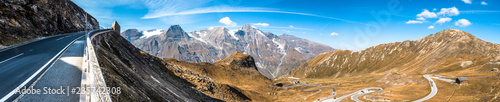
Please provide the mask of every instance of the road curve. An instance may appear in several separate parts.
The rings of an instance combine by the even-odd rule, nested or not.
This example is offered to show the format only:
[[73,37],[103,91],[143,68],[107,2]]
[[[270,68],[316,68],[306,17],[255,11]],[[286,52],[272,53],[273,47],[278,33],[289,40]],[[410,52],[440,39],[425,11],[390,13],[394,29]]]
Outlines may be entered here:
[[422,76],[427,79],[427,81],[428,79],[431,87],[431,93],[425,97],[418,100],[412,101],[415,102],[421,102],[429,99],[433,97],[437,94],[438,90],[435,83],[431,78],[432,77],[428,77],[432,74],[427,74]]

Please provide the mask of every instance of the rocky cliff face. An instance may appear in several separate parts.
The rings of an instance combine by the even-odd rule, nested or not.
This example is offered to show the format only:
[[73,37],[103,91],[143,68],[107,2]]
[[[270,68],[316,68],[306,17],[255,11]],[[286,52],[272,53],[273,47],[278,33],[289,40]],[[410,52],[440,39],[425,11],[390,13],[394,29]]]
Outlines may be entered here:
[[[140,39],[135,40],[131,40],[135,46],[153,55],[164,58],[173,58],[193,62],[214,62],[232,54],[236,52],[240,52],[251,55],[254,59],[259,72],[260,72],[269,78],[274,78],[284,74],[295,67],[300,65],[309,59],[321,53],[334,50],[334,49],[328,46],[317,43],[286,34],[278,36],[268,32],[264,32],[248,24],[235,30],[230,30],[224,27],[211,27],[204,30],[196,31],[189,33],[184,32],[178,25],[172,26],[166,30],[161,34],[148,37],[140,37]],[[134,35],[130,33],[123,32],[122,35]]]
[[[315,78],[344,77],[380,73],[387,73],[391,72],[420,74],[446,72],[451,71],[462,70],[474,66],[486,64],[487,62],[498,61],[500,60],[500,45],[484,41],[475,37],[469,33],[454,29],[450,29],[439,32],[417,40],[383,44],[365,49],[365,50],[353,52],[354,51],[338,50],[320,54],[315,58],[308,61],[304,64],[290,72],[289,76],[300,77]],[[464,63],[468,63],[468,67],[460,67]]]
[[69,0],[0,0],[0,26],[0,46],[7,46],[16,44],[31,40],[40,37],[53,35],[74,32],[85,30],[85,15],[87,15],[88,29],[98,29],[99,25],[96,19],[86,13],[85,11]]

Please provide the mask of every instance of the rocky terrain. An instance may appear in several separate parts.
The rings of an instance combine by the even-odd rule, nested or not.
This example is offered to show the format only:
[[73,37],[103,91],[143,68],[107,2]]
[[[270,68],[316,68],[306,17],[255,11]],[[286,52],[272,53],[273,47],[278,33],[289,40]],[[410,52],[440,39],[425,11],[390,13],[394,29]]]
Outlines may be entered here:
[[93,38],[93,43],[96,48],[99,63],[104,74],[105,80],[108,87],[121,87],[124,93],[112,96],[113,101],[218,101],[222,100],[227,101],[266,101],[275,100],[274,96],[267,94],[273,92],[276,87],[272,84],[271,80],[260,74],[252,56],[238,52],[233,54],[213,63],[202,62],[198,63],[189,62],[171,58],[166,58],[162,59],[148,54],[135,47],[125,39],[113,32],[114,33],[102,34]]
[[177,76],[166,67],[172,67],[172,66],[164,64],[162,59],[150,55],[135,47],[117,33],[111,32],[112,33],[103,34],[96,36],[92,41],[96,49],[96,54],[105,79],[106,85],[109,87],[120,87],[122,94],[111,94],[112,100],[117,102],[124,101],[221,101],[201,93],[192,87],[197,87],[197,85],[192,84],[188,81]]
[[148,53],[163,58],[173,58],[193,62],[207,62],[211,63],[221,59],[225,56],[228,56],[236,52],[240,52],[251,55],[255,58],[256,65],[260,72],[269,78],[274,78],[284,74],[303,63],[307,60],[312,58],[321,53],[334,50],[334,49],[328,46],[290,35],[285,34],[278,36],[268,32],[264,32],[248,24],[235,30],[230,30],[224,27],[212,27],[202,30],[186,33],[180,26],[174,25],[160,33],[153,34],[149,33],[145,36],[144,32],[132,29],[127,30],[121,33],[122,35],[139,48]]
[[96,19],[86,13],[85,11],[69,0],[0,0],[0,26],[0,47],[13,45],[41,37],[59,34],[82,31],[85,30],[85,15],[87,15],[88,29],[98,29],[99,25]]
[[[453,80],[457,77],[467,77],[471,84],[462,85],[434,79],[439,90],[436,96],[427,101],[497,101],[500,94],[499,87],[500,72],[492,71],[492,68],[500,67],[496,64],[490,64],[500,61],[500,45],[484,41],[466,32],[455,29],[448,29],[417,40],[382,44],[359,51],[338,50],[320,54],[282,77],[277,79],[277,82],[283,82],[289,77],[296,77],[303,81],[335,87],[340,96],[368,87],[382,87],[384,91],[377,93],[372,93],[367,95],[362,99],[366,101],[382,100],[405,101],[412,101],[426,96],[430,91],[429,82],[421,75],[430,74],[449,76],[454,77],[444,77]],[[310,99],[316,99],[330,94],[325,93],[310,97]]]
[[196,85],[196,89],[203,93],[216,98],[226,101],[269,101],[276,100],[275,96],[268,94],[275,92],[276,86],[273,86],[272,81],[259,73],[252,56],[238,52],[233,54],[213,63],[208,63],[204,62],[198,63],[188,62],[170,58],[166,58],[164,62],[168,68],[178,76],[183,78]]

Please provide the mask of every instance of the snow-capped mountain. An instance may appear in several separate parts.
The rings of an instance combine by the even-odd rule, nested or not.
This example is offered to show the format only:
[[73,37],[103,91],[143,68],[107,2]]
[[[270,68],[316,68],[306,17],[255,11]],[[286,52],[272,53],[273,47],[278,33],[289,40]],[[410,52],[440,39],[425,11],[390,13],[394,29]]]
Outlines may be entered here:
[[193,62],[207,62],[211,63],[238,51],[253,56],[259,71],[268,78],[275,78],[284,74],[295,67],[300,65],[309,59],[313,58],[318,54],[334,50],[334,49],[328,46],[290,35],[285,34],[278,36],[268,32],[264,32],[253,26],[248,24],[247,24],[237,29],[231,30],[224,27],[212,27],[202,30],[195,31],[188,33],[184,32],[180,26],[174,25],[164,31],[160,34],[150,34],[154,32],[159,32],[162,30],[149,30],[149,36],[145,37],[144,36],[148,35],[143,32],[131,29],[124,31],[121,35],[131,42],[137,47],[148,53],[159,57],[168,58],[173,58]]

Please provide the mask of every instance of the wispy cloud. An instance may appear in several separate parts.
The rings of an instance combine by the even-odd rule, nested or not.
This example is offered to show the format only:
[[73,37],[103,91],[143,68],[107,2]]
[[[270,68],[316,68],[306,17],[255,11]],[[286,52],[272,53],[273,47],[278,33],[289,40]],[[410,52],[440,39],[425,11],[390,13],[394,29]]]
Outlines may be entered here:
[[423,22],[422,21],[410,20],[405,23],[407,24],[422,24]]
[[471,0],[460,0],[467,4],[472,4]]
[[272,28],[283,29],[288,29],[301,30],[315,30],[313,29],[306,28],[294,27],[289,27],[291,26],[287,27],[278,27],[272,26],[268,26],[268,28]]
[[483,5],[487,5],[487,3],[483,1],[480,3]]
[[337,20],[346,22],[366,25],[370,25],[370,24],[338,18],[319,15],[299,12],[291,12],[289,11],[276,9],[259,7],[244,7],[225,5],[207,6],[211,0],[146,0],[144,4],[148,7],[149,11],[146,15],[141,18],[143,19],[147,19],[165,17],[169,16],[186,15],[204,14],[211,13],[215,13],[240,12],[248,12],[271,13],[278,13],[289,14],[309,16],[330,19]]
[[476,14],[491,13],[500,13],[500,11],[490,10],[464,10],[466,11],[461,11],[461,13],[468,14]]
[[267,23],[262,23],[258,22],[260,23],[253,23],[253,25],[262,26],[267,27],[265,26],[269,26],[269,24]]
[[448,22],[449,22],[453,19],[447,17],[445,18],[440,18],[437,22],[436,20],[436,24],[442,24]]

